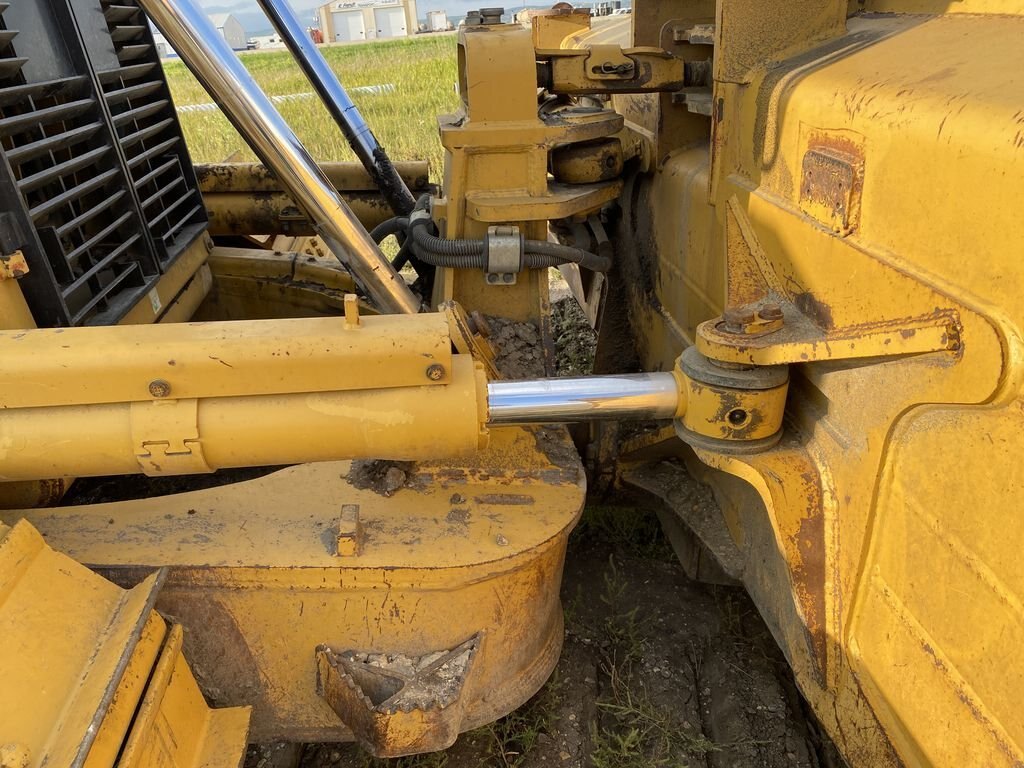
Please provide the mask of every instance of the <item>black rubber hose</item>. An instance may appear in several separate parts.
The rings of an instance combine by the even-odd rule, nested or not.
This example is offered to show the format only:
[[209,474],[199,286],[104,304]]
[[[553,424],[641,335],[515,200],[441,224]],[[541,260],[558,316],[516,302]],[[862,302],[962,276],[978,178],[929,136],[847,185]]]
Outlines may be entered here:
[[409,223],[408,218],[397,216],[388,219],[380,223],[370,232],[370,236],[378,245],[389,236],[403,233],[407,230]]
[[606,272],[612,267],[610,259],[579,248],[546,241],[532,240],[526,240],[524,247],[527,257],[533,254],[547,256],[560,261],[557,263],[577,263],[580,267],[596,272]]
[[476,254],[462,255],[447,253],[442,253],[426,250],[414,241],[413,246],[414,252],[421,261],[437,267],[468,269],[484,269],[486,265],[486,256],[482,253]]
[[[431,221],[428,217],[414,218],[409,227],[409,236],[413,243],[413,250],[419,259],[431,265],[449,268],[467,268],[486,269],[485,245],[483,240],[463,239],[446,239],[434,236],[426,230]],[[577,263],[580,267],[597,272],[606,272],[611,266],[611,260],[582,249],[546,241],[526,240],[524,244],[524,266],[528,268],[544,268],[566,263]],[[414,211],[427,210],[430,196],[424,195],[418,200]]]
[[[483,254],[463,255],[443,254],[424,250],[414,246],[417,256],[424,262],[438,267],[468,269],[486,269],[486,258]],[[591,261],[599,259],[593,254],[582,252],[591,258],[583,258],[579,261],[565,257],[560,257],[533,252],[524,254],[524,267],[532,269],[555,267],[571,261],[589,269]]]
[[[430,218],[421,218],[413,221],[410,227],[410,236],[416,246],[417,255],[424,251],[440,255],[460,257],[477,256],[484,256],[484,240],[454,239],[446,239],[437,237],[427,232],[427,226],[430,222]],[[428,263],[432,263],[424,259]]]
[[[416,258],[413,249],[411,238],[402,236],[400,249],[392,261],[392,265],[395,270],[399,271],[408,263]],[[413,262],[415,267],[417,262],[422,265],[427,263],[418,259]],[[419,269],[416,273],[420,274]]]

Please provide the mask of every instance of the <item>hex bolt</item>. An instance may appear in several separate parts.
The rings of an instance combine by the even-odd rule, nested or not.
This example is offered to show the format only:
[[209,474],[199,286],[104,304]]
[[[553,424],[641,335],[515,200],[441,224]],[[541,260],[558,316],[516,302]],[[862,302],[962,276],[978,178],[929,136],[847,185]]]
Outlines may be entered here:
[[758,310],[758,314],[763,320],[770,321],[780,320],[783,319],[783,312],[781,306],[775,303],[767,303]]
[[166,380],[160,379],[155,379],[148,384],[148,390],[151,396],[155,398],[165,398],[169,396],[171,392],[171,386]]
[[435,362],[426,368],[426,377],[432,381],[439,381],[444,378],[446,372],[444,366]]
[[727,307],[723,313],[723,317],[726,328],[729,332],[736,333],[743,333],[746,326],[755,321],[755,314],[753,310],[746,307]]

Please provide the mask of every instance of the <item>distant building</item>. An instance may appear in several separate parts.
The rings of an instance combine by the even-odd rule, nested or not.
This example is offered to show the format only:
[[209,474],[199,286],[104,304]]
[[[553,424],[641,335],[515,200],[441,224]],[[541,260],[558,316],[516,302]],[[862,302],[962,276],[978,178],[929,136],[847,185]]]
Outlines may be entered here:
[[210,19],[215,27],[234,50],[245,50],[247,47],[247,37],[245,29],[242,25],[232,14],[226,13],[211,14]]
[[176,56],[176,53],[161,33],[157,31],[153,31],[154,42],[158,56],[162,59]]
[[413,34],[417,28],[416,0],[334,0],[318,8],[319,26],[323,33],[324,42],[346,42],[403,37]]
[[255,47],[260,50],[275,49],[285,48],[286,47],[280,36],[275,33],[270,35],[256,35],[249,39],[251,42],[255,43]]
[[427,12],[426,32],[437,32],[449,30],[450,26],[447,16],[446,11],[442,10],[433,10]]

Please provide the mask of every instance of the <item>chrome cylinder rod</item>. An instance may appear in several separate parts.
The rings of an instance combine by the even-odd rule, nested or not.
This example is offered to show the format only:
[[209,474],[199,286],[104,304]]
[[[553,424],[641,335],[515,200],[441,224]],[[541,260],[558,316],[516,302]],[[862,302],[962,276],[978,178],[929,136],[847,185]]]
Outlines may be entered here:
[[382,311],[393,313],[417,313],[420,303],[331,184],[320,168],[229,46],[194,0],[139,0],[142,7],[256,154],[275,175],[310,219],[316,232],[332,252],[351,269],[356,279]]
[[339,127],[353,151],[390,205],[396,215],[406,215],[414,208],[415,200],[409,189],[372,133],[369,127],[336,75],[301,24],[287,0],[259,0],[260,5]]
[[677,382],[671,372],[572,378],[511,381],[493,381],[488,384],[489,425],[555,422],[590,421],[608,419],[667,419],[676,415],[681,394]]

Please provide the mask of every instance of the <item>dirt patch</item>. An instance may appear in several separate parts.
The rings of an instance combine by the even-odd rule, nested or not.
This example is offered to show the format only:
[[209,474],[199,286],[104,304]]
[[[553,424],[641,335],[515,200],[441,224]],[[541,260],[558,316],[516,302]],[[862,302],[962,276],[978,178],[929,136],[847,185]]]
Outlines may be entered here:
[[352,462],[347,478],[348,482],[356,488],[363,490],[370,490],[382,496],[389,497],[410,483],[414,462],[407,462],[380,460],[358,460]]
[[[576,300],[571,295],[562,297],[552,303],[551,329],[555,347],[558,376],[577,376],[590,374],[593,369],[594,356],[597,344],[597,337]],[[495,364],[504,379],[524,379],[544,376],[544,359],[540,333],[536,326],[528,322],[517,322],[498,317],[487,317],[491,332],[489,340],[495,351]]]
[[555,301],[552,305],[551,323],[556,353],[558,376],[577,376],[588,375],[593,372],[594,360],[597,343],[597,335],[590,325],[582,309],[573,297],[569,296]]
[[522,379],[543,377],[545,372],[543,352],[540,332],[534,324],[527,322],[518,322],[498,317],[487,317],[491,330],[489,340],[495,352],[495,364],[504,379]]

